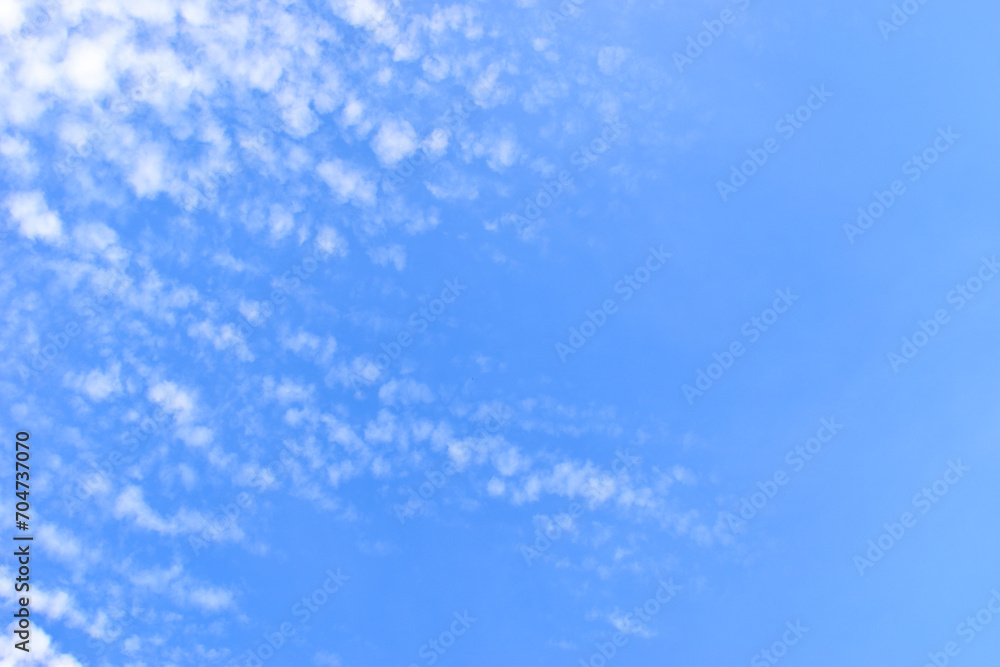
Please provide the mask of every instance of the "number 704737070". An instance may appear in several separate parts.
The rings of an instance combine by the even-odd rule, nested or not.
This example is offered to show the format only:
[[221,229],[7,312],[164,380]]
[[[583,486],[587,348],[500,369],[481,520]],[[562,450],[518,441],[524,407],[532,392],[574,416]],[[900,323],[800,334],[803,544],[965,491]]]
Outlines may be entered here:
[[16,519],[27,521],[29,517],[23,513],[28,511],[30,507],[28,503],[30,472],[30,468],[27,462],[30,457],[30,447],[27,442],[27,437],[22,440],[21,435],[28,435],[25,433],[18,433],[16,445],[16,459],[15,463],[17,496],[21,502],[17,503]]

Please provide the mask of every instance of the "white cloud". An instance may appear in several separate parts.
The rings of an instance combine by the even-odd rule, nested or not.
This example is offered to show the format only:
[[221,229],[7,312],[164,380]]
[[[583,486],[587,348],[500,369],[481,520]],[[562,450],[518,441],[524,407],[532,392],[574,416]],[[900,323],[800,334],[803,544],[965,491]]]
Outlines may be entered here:
[[176,433],[178,438],[185,442],[188,446],[197,447],[202,447],[206,446],[212,442],[214,438],[214,434],[212,430],[203,426],[196,426],[192,427],[184,426],[178,428]]
[[404,405],[411,405],[421,403],[430,403],[434,401],[434,394],[428,386],[410,379],[397,380],[393,379],[383,385],[379,390],[379,400],[388,405],[394,405],[398,402]]
[[247,362],[252,362],[255,358],[249,349],[244,338],[240,333],[236,325],[229,323],[218,326],[207,320],[189,325],[187,332],[190,337],[197,339],[203,339],[211,343],[218,350],[225,350],[232,347],[238,359]]
[[115,61],[112,57],[115,39],[112,30],[102,33],[105,39],[88,39],[78,35],[71,39],[64,59],[66,76],[72,85],[82,92],[91,95],[99,92],[112,90],[114,86],[113,73],[109,71],[109,66]]
[[135,152],[135,156],[131,166],[131,173],[126,177],[138,197],[152,197],[165,189],[164,183],[167,179],[164,152],[163,148],[155,144],[148,143],[140,146]]
[[62,561],[71,564],[78,564],[83,552],[80,542],[71,532],[52,523],[45,522],[37,531],[38,540],[45,553],[50,554]]
[[607,619],[618,631],[628,635],[634,635],[645,638],[653,637],[653,633],[642,623],[636,619],[635,614],[627,613],[616,608],[613,612],[609,614]]
[[341,116],[343,124],[349,127],[358,124],[362,123],[365,108],[362,102],[354,98],[350,98],[344,107]]
[[272,237],[276,239],[281,239],[288,235],[294,228],[294,219],[291,213],[282,206],[278,204],[273,204],[270,209],[270,229]]
[[168,534],[176,532],[173,526],[150,508],[144,501],[142,490],[135,486],[130,486],[121,492],[115,502],[114,511],[115,518],[123,518],[127,517],[133,519],[137,526],[157,532]]
[[111,396],[121,392],[120,371],[120,364],[112,364],[105,373],[95,369],[85,375],[69,373],[64,377],[64,385],[84,394],[94,401],[100,402]]
[[129,578],[133,584],[140,588],[156,591],[165,591],[170,583],[181,578],[184,572],[183,566],[179,563],[175,563],[168,569],[157,567],[146,570],[137,570],[130,574]]
[[502,69],[501,64],[493,63],[484,70],[471,88],[471,93],[480,107],[491,108],[506,100],[510,93],[510,89],[499,84],[498,79]]
[[319,337],[306,331],[301,331],[292,336],[287,336],[282,339],[282,348],[290,350],[298,354],[306,350],[315,352],[319,347],[321,341]]
[[24,12],[21,3],[14,0],[6,0],[0,3],[0,32],[7,33],[12,33],[20,28],[24,20]]
[[418,145],[415,131],[408,122],[393,119],[382,122],[378,132],[371,143],[374,152],[382,164],[391,167],[396,165],[399,161],[413,153]]
[[422,143],[422,148],[427,154],[429,158],[434,159],[440,158],[446,151],[449,141],[449,133],[445,130],[441,128],[435,128]]
[[375,204],[376,196],[376,185],[364,176],[363,172],[340,159],[335,158],[318,164],[317,171],[320,176],[337,196],[342,203],[350,201],[356,205],[362,205],[371,206]]
[[7,171],[26,177],[30,177],[37,173],[38,167],[31,156],[32,152],[30,144],[25,139],[2,134],[0,138],[0,155],[4,155]]
[[[30,647],[31,651],[26,653],[14,647],[14,641],[9,641],[0,642],[0,665],[41,665],[47,667],[81,667],[81,663],[70,653],[60,653],[52,639],[37,621],[33,623]],[[6,629],[5,637],[13,637],[16,629],[16,622],[12,622]]]
[[263,394],[266,398],[275,400],[281,404],[286,405],[290,403],[306,403],[310,401],[312,393],[312,387],[298,384],[288,378],[283,378],[279,384],[271,377],[265,377],[263,384]]
[[103,223],[83,223],[76,226],[73,232],[74,239],[79,247],[92,251],[100,251],[117,242],[118,237],[115,231]]
[[383,4],[374,0],[332,0],[331,4],[335,13],[353,26],[364,26],[373,28],[388,18],[388,12]]
[[216,265],[233,271],[239,273],[246,271],[250,268],[247,263],[235,257],[227,250],[217,252],[213,255],[212,260]]
[[233,604],[233,596],[232,592],[221,588],[205,586],[199,586],[191,589],[188,598],[189,602],[198,607],[206,611],[215,612],[230,608]]
[[573,516],[566,513],[561,513],[551,517],[547,515],[535,515],[533,518],[533,523],[536,530],[540,533],[548,535],[559,534],[564,533],[575,536],[579,534],[579,529]]
[[619,46],[608,46],[600,49],[598,56],[598,65],[601,72],[606,75],[612,75],[616,73],[627,58],[629,54],[629,50]]
[[310,107],[308,93],[289,86],[278,92],[275,99],[282,108],[281,115],[285,124],[285,128],[291,136],[301,139],[314,132],[319,126],[319,119]]
[[693,471],[680,465],[675,465],[672,469],[673,478],[685,485],[692,485],[697,482],[697,478]]
[[429,55],[422,59],[421,65],[422,69],[431,81],[441,81],[448,75],[450,68],[448,61],[443,57],[439,55]]
[[171,382],[161,381],[149,389],[148,394],[149,399],[159,405],[165,411],[173,415],[179,423],[189,421],[193,415],[195,403],[194,395]]
[[113,515],[118,519],[129,519],[139,528],[152,531],[164,535],[171,535],[202,533],[207,529],[211,530],[212,539],[218,541],[238,541],[244,538],[244,532],[234,522],[214,523],[200,513],[182,507],[169,519],[163,517],[146,503],[142,489],[134,485],[129,485],[123,489],[116,499],[113,508]]
[[320,652],[314,655],[313,660],[314,664],[318,667],[341,667],[342,663],[339,656],[336,654],[328,652]]
[[565,461],[555,465],[549,473],[534,473],[522,482],[522,488],[514,492],[513,498],[515,503],[532,502],[538,499],[541,491],[570,498],[585,497],[590,505],[600,505],[613,496],[617,488],[616,480],[608,474],[589,462],[582,464],[575,461]]
[[462,199],[473,200],[478,197],[479,192],[474,180],[463,171],[450,166],[443,166],[434,173],[435,182],[427,181],[423,184],[436,198],[444,200],[453,199]]
[[326,255],[345,256],[347,253],[348,243],[333,226],[323,226],[318,230],[315,241],[316,245],[320,252]]
[[12,218],[18,225],[18,230],[21,235],[32,240],[41,239],[50,243],[59,243],[62,238],[62,224],[58,215],[50,210],[47,205],[41,191],[34,191],[13,193],[7,197],[5,204]]
[[493,476],[487,484],[487,491],[490,496],[497,497],[501,496],[504,494],[506,486],[503,480]]
[[367,252],[374,263],[380,266],[386,266],[391,263],[393,264],[397,271],[402,271],[406,265],[406,254],[405,249],[400,245],[396,244],[391,246],[372,248]]
[[496,469],[502,476],[507,477],[514,475],[519,471],[528,467],[528,463],[521,455],[516,447],[510,447],[502,451],[493,453],[493,464]]
[[509,132],[502,135],[495,135],[484,137],[474,144],[474,152],[477,157],[486,156],[488,165],[496,171],[500,171],[514,164],[520,154],[520,149],[516,140]]
[[376,419],[369,421],[365,429],[364,436],[366,441],[374,443],[389,443],[393,441],[397,434],[401,432],[397,425],[395,416],[387,410],[381,409],[378,414]]

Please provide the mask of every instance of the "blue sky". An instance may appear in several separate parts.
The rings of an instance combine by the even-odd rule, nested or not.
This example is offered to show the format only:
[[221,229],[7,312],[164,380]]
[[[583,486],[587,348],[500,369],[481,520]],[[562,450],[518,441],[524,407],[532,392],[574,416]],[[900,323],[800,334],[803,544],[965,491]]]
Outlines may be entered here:
[[[591,1],[440,4],[345,0],[320,3],[3,1],[0,5],[0,257],[4,317],[0,335],[0,431],[32,434],[32,654],[15,650],[9,623],[0,665],[677,665],[988,665],[1000,651],[1000,587],[990,533],[999,470],[997,212],[996,5],[872,1],[787,7],[755,0],[598,4]],[[16,559],[8,553],[0,569],[4,609],[15,609]],[[14,514],[13,471],[4,465],[3,512]]]

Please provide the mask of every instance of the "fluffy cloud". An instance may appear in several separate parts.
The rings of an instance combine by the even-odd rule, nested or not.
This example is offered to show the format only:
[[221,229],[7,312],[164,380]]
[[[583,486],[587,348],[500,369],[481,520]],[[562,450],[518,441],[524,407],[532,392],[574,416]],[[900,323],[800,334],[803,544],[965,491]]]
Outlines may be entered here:
[[372,142],[372,148],[381,163],[389,167],[395,166],[399,161],[413,153],[418,145],[416,134],[413,128],[408,122],[399,120],[389,120],[382,123],[378,132]]
[[323,162],[317,166],[317,171],[320,176],[327,184],[341,202],[350,202],[356,205],[371,206],[375,204],[376,196],[376,187],[374,183],[366,178],[361,170],[353,167],[345,161],[335,158]]
[[396,244],[391,246],[372,248],[367,252],[374,263],[380,266],[386,266],[391,263],[398,271],[402,271],[406,265],[406,253],[404,248],[400,245]]
[[58,215],[50,210],[41,191],[36,190],[25,192],[20,192],[9,195],[4,203],[12,219],[18,226],[19,233],[26,238],[34,240],[38,239],[51,243],[59,243],[62,238],[62,223]]

